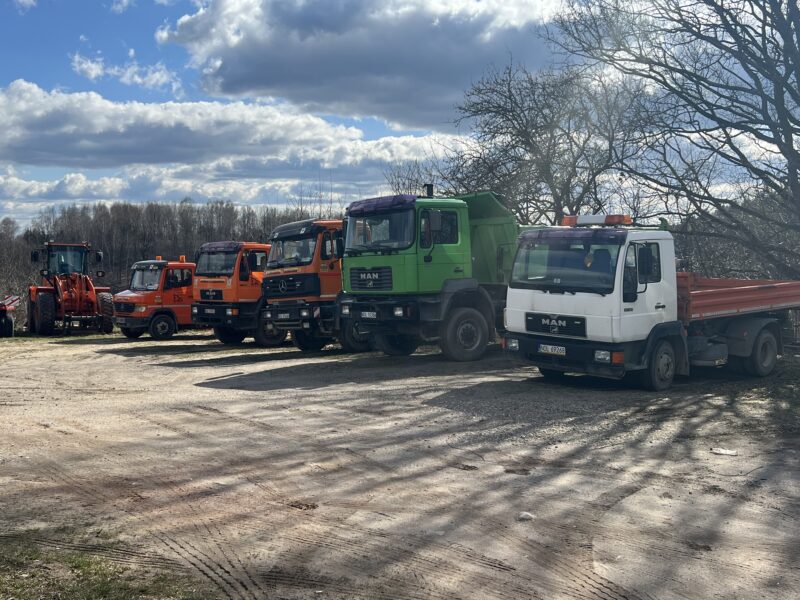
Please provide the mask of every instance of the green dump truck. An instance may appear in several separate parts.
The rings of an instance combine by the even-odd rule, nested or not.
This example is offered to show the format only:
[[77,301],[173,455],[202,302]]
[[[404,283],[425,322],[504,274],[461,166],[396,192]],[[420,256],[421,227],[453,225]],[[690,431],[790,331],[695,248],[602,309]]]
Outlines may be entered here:
[[338,299],[338,318],[352,323],[359,333],[372,335],[377,348],[390,356],[410,355],[423,343],[437,343],[447,358],[459,361],[471,361],[481,357],[497,329],[502,328],[502,314],[519,228],[514,217],[492,192],[482,192],[451,198],[441,198],[400,195],[361,200],[350,204],[346,211],[345,256],[343,263],[343,290]]

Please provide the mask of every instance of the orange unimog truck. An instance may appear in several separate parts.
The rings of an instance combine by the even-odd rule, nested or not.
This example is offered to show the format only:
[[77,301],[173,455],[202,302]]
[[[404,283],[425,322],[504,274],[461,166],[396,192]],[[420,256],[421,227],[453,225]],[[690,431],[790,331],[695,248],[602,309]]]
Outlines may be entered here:
[[257,345],[264,347],[277,346],[286,339],[286,331],[266,330],[263,312],[267,300],[261,295],[265,268],[271,245],[253,242],[222,241],[203,244],[198,252],[196,272],[193,289],[192,317],[195,324],[213,327],[214,333],[218,340],[226,344],[239,344],[247,337],[253,337]]
[[165,261],[160,256],[153,260],[138,261],[132,265],[129,289],[114,295],[114,323],[127,338],[134,339],[147,332],[155,339],[162,340],[171,338],[177,330],[193,327],[191,309],[193,298],[192,286],[196,264],[187,261],[183,255],[177,261]]
[[270,331],[283,332],[291,331],[293,343],[302,351],[319,351],[336,338],[347,352],[362,352],[371,348],[370,338],[357,334],[352,325],[341,331],[337,329],[336,314],[336,299],[342,288],[341,260],[343,253],[343,222],[339,220],[315,220],[311,219],[278,226],[273,232],[270,239],[272,246],[264,279],[263,294],[268,303],[265,313],[266,328]]

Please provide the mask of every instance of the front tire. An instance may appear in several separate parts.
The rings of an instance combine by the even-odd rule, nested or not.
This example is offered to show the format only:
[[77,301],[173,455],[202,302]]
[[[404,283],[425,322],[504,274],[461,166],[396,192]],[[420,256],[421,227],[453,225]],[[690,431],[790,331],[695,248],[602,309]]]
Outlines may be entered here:
[[292,333],[292,340],[295,346],[296,347],[303,352],[318,352],[332,341],[328,338],[314,337],[300,330],[294,330]]
[[172,337],[176,330],[176,325],[174,320],[170,315],[164,314],[159,314],[152,318],[149,328],[149,332],[152,338],[158,340],[166,340]]
[[36,316],[35,320],[38,334],[43,335],[52,335],[55,329],[55,299],[52,294],[46,293],[38,296],[36,304]]
[[372,347],[372,342],[371,335],[367,334],[361,334],[357,331],[355,322],[347,319],[339,335],[339,341],[344,351],[350,353],[358,353],[370,351]]
[[748,373],[754,376],[761,377],[765,377],[772,373],[777,363],[778,349],[778,342],[776,337],[773,332],[767,329],[762,329],[755,340],[751,354],[746,360],[745,364],[745,368]]
[[275,347],[281,345],[286,339],[288,331],[275,329],[270,330],[266,329],[267,320],[260,316],[256,331],[254,333],[254,340],[257,345],[261,347]]
[[419,340],[415,337],[410,335],[375,333],[374,340],[376,346],[380,351],[389,356],[408,356],[414,353],[417,349],[419,345]]
[[98,308],[101,316],[100,331],[105,334],[112,334],[114,325],[113,322],[113,295],[105,292],[97,294]]
[[222,327],[214,327],[213,331],[216,338],[223,344],[230,345],[240,344],[246,336],[245,332],[235,330]]
[[10,314],[6,314],[4,317],[0,318],[0,337],[13,337],[14,333],[14,323],[13,318]]
[[488,342],[488,326],[484,317],[477,309],[462,307],[454,310],[446,320],[440,343],[441,350],[447,359],[455,361],[464,362],[477,360],[485,353]]
[[676,362],[675,351],[672,343],[667,340],[660,340],[656,345],[650,357],[647,368],[642,372],[642,383],[645,388],[652,391],[663,391],[671,387],[676,373]]
[[120,330],[125,337],[129,339],[137,339],[143,335],[144,331],[143,329],[130,329],[125,327],[121,327]]

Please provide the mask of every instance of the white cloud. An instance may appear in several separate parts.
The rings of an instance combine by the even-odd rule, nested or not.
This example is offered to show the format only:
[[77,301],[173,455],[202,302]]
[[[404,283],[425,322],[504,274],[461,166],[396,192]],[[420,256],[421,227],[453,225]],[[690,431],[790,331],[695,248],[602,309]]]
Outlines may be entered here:
[[135,0],[114,0],[111,6],[111,11],[115,13],[120,14],[124,12],[129,8],[135,4]]
[[93,81],[102,77],[111,77],[117,79],[123,84],[157,90],[169,89],[177,97],[181,97],[183,93],[182,85],[177,75],[160,62],[154,65],[141,66],[135,59],[135,51],[131,48],[128,53],[131,60],[123,65],[106,65],[103,57],[91,58],[75,53],[71,58],[71,64],[74,72]]
[[13,0],[16,7],[21,11],[26,11],[36,6],[37,4],[37,0]]
[[380,2],[365,0],[218,0],[197,5],[196,12],[182,16],[173,26],[164,25],[155,32],[157,42],[183,45],[190,53],[192,66],[200,71],[204,88],[213,93],[232,96],[265,96],[285,98],[310,110],[353,116],[377,116],[385,120],[424,127],[448,127],[453,117],[453,106],[461,100],[464,89],[492,63],[507,63],[509,55],[532,66],[548,61],[549,54],[531,29],[554,13],[560,3],[556,0],[391,0]]

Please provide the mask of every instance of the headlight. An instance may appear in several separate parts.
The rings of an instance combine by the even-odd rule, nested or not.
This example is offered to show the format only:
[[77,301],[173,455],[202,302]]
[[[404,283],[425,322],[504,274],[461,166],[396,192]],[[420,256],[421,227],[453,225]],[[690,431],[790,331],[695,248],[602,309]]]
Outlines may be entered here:
[[272,315],[271,311],[266,311],[265,314],[265,318],[268,319],[272,319]]
[[198,310],[197,306],[192,304],[191,311],[193,314],[197,314]]
[[394,316],[397,317],[403,317],[404,313],[404,309],[401,307],[394,307],[393,312]]
[[226,309],[226,315],[229,316],[234,316],[238,315],[238,309],[234,308],[230,308]]
[[611,362],[611,352],[606,350],[596,350],[594,353],[594,359],[596,362],[609,363]]
[[146,311],[147,310],[147,306],[145,305],[138,305],[134,307],[134,312],[142,313]]
[[301,318],[308,318],[310,317],[310,313],[309,309],[301,309],[299,312]]
[[341,308],[341,315],[346,316],[350,315],[350,305],[348,304],[343,304]]
[[507,346],[506,346],[508,350],[513,351],[518,351],[519,349],[519,340],[515,338],[507,338],[506,342]]

